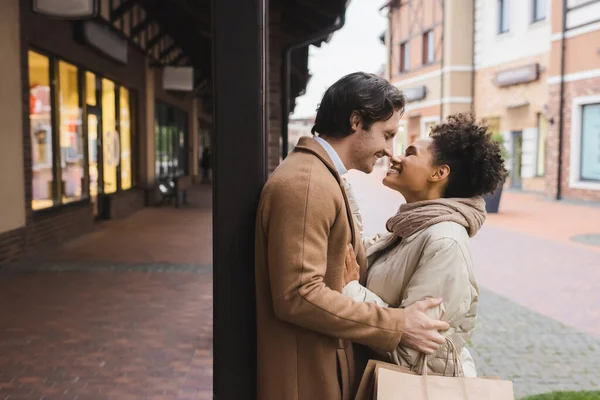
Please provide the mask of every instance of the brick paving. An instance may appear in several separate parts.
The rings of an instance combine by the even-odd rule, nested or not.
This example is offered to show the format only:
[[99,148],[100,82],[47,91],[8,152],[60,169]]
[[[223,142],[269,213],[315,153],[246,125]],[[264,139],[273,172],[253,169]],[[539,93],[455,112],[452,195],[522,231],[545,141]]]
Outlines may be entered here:
[[[170,207],[146,209],[127,219],[99,224],[94,232],[43,254],[39,254],[0,270],[0,400],[25,399],[175,399],[208,399],[212,397],[212,277],[210,190],[203,188],[190,195],[193,206],[177,210]],[[554,390],[600,388],[600,289],[600,248],[572,241],[573,236],[600,233],[600,208],[547,201],[537,196],[506,192],[503,198],[500,215],[491,215],[472,245],[479,283],[482,288],[480,321],[471,344],[481,374],[497,374],[514,381],[517,396]],[[353,173],[349,176],[362,207],[367,232],[377,232],[402,201],[400,196],[380,186],[381,170],[368,177]]]
[[26,260],[2,269],[0,275],[0,400],[27,399],[58,399],[97,400],[160,399],[187,400],[212,398],[212,276],[210,188],[196,189],[190,200],[193,206],[177,210],[169,207],[144,210],[125,220],[101,223],[93,233],[70,242],[60,248],[33,256]]

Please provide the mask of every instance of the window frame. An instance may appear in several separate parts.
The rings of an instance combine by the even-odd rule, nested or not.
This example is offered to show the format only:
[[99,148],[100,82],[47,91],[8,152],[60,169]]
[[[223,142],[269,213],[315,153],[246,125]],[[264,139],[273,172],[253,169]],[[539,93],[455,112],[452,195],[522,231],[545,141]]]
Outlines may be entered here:
[[[510,32],[510,0],[498,0],[498,24],[497,31],[499,35],[504,34]],[[504,29],[504,22],[506,22],[506,29]]]
[[400,43],[400,67],[399,69],[400,73],[404,73],[408,71],[409,71],[410,61],[409,50],[410,52],[409,41],[407,40]]
[[[531,24],[539,22],[544,21],[548,18],[548,0],[532,0],[531,7],[532,12],[531,15]],[[542,18],[538,18],[537,16],[539,1],[546,2],[546,11],[543,17]]]
[[431,64],[435,62],[435,38],[433,29],[429,29],[424,32],[422,36],[422,64],[427,65]]
[[583,179],[581,174],[582,170],[583,132],[583,106],[600,104],[600,95],[592,95],[590,96],[577,97],[572,100],[571,115],[571,135],[570,152],[569,187],[573,189],[591,190],[600,191],[600,180]]

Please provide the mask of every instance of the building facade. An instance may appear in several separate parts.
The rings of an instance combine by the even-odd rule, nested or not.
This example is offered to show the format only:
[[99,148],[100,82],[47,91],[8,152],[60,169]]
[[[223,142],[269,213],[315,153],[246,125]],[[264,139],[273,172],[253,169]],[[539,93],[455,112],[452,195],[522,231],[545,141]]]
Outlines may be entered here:
[[[160,2],[140,0],[96,0],[97,14],[94,18],[75,20],[49,17],[34,11],[35,0],[5,0],[0,6],[0,46],[3,56],[0,72],[2,87],[0,95],[0,183],[0,265],[19,258],[32,251],[61,242],[92,230],[97,220],[125,217],[144,207],[156,204],[160,200],[159,185],[163,180],[172,180],[183,186],[202,179],[198,176],[203,156],[214,161],[212,148],[214,143],[211,2],[204,0],[192,5],[182,2]],[[289,111],[293,111],[294,100],[304,89],[308,80],[308,45],[321,43],[329,35],[322,35],[300,46],[296,42],[315,35],[314,24],[305,25],[298,13],[312,12],[317,22],[334,28],[340,2],[321,8],[302,5],[284,9],[275,5],[267,10],[269,28],[268,51],[268,132],[265,141],[267,171],[273,171],[281,160],[282,112],[282,85],[286,83]],[[291,52],[287,77],[282,71],[284,51]]]
[[394,1],[389,4],[388,27],[386,37],[388,52],[388,76],[391,82],[404,91],[407,101],[406,111],[401,121],[400,131],[396,138],[394,148],[395,153],[402,152],[406,144],[427,135],[431,126],[438,123],[448,114],[470,110],[472,99],[472,40],[467,40],[472,34],[472,0],[458,0],[447,2],[440,0],[413,0],[411,1]]
[[600,2],[596,1],[568,0],[564,1],[552,0],[552,24],[550,67],[548,82],[549,90],[549,110],[552,123],[549,130],[546,184],[546,193],[552,197],[576,200],[600,201]]
[[406,142],[427,134],[430,127],[452,112],[472,110],[478,119],[486,119],[491,132],[502,138],[508,155],[506,167],[509,173],[506,185],[514,189],[544,193],[549,197],[600,201],[600,116],[599,96],[600,69],[600,2],[593,0],[493,0],[446,1],[440,0],[407,0],[389,2],[389,25],[385,41],[389,50],[388,73],[389,79],[405,92],[408,102],[396,148],[401,150]]
[[548,74],[550,50],[551,15],[548,0],[517,1],[513,0],[492,1],[476,0],[475,5],[474,53],[475,81],[474,110],[477,117],[486,119],[492,131],[503,135],[505,147],[508,151],[507,168],[510,174],[507,183],[511,188],[544,192],[545,156],[548,127]]

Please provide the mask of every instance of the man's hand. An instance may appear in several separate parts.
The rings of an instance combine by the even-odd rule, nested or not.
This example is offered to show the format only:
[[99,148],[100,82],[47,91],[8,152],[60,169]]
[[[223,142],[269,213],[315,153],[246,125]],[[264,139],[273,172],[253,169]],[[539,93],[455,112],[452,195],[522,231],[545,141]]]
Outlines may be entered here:
[[425,314],[427,310],[438,306],[442,303],[443,299],[435,299],[429,298],[415,303],[405,308],[405,330],[402,336],[401,343],[406,346],[429,355],[433,354],[441,345],[446,343],[445,338],[438,332],[447,330],[451,327],[445,322],[432,319]]
[[345,260],[344,279],[344,286],[348,284],[349,282],[360,279],[360,268],[357,262],[357,258],[355,253],[351,244],[348,244],[346,256]]

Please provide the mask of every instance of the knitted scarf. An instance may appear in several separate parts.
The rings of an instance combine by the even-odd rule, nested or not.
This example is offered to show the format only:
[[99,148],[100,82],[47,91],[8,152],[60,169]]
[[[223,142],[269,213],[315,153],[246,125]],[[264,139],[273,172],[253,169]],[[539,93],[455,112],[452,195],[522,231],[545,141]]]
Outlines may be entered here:
[[473,198],[451,198],[447,199],[443,198],[423,201],[401,205],[398,213],[387,221],[386,227],[388,231],[393,233],[400,238],[407,238],[416,233],[431,226],[439,223],[448,221],[457,223],[465,227],[470,237],[473,237],[481,227],[486,218],[485,203],[483,197],[475,197]]

